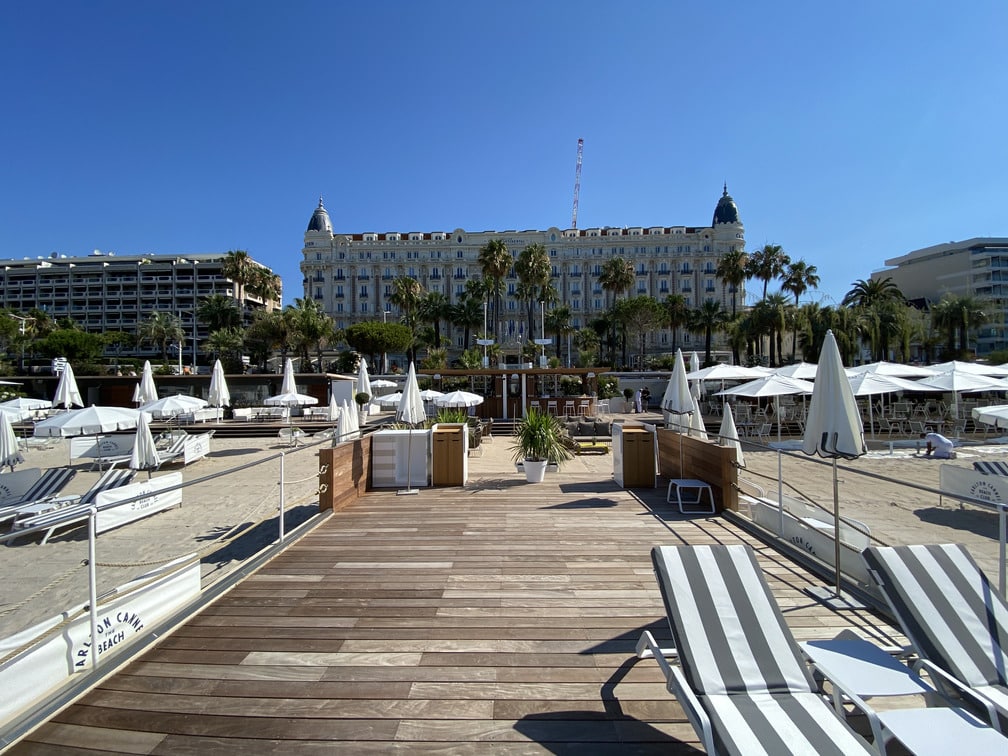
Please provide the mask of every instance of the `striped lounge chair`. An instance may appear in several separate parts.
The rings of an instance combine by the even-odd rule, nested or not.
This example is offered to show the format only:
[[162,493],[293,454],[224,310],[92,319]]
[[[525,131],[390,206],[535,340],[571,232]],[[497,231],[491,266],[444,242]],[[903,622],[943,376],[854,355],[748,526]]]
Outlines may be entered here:
[[45,544],[57,528],[78,522],[78,518],[89,510],[100,493],[127,485],[135,478],[136,471],[129,469],[112,469],[107,470],[83,495],[50,499],[22,508],[13,524],[13,530],[21,530],[42,526],[49,526],[41,542]]
[[76,474],[76,470],[68,467],[46,469],[32,486],[20,497],[14,500],[6,500],[0,510],[0,523],[15,519],[20,508],[41,500],[53,497],[65,487]]
[[680,665],[672,666],[650,632],[646,630],[637,645],[638,657],[655,657],[665,675],[668,689],[677,697],[708,753],[754,756],[758,754],[852,754],[872,752],[867,743],[841,720],[819,692],[748,545],[654,547],[652,557]]
[[882,591],[908,639],[933,677],[951,692],[957,692],[983,708],[992,724],[1003,732],[1008,718],[1008,605],[962,545],[948,544],[867,548],[862,555],[873,579]]
[[981,461],[973,461],[973,466],[976,471],[986,475],[1008,476],[1008,463],[999,461]]

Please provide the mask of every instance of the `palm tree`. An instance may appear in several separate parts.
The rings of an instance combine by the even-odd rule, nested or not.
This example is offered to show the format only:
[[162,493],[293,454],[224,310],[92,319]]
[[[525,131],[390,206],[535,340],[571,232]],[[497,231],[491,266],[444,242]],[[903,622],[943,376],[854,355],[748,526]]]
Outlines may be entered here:
[[234,299],[221,294],[214,294],[202,299],[197,308],[197,316],[207,327],[209,333],[228,328],[238,328],[241,324],[241,314]]
[[[607,304],[610,309],[614,308],[616,298],[621,294],[627,292],[632,288],[634,281],[634,271],[632,262],[621,257],[612,257],[602,265],[598,281],[607,293],[607,301],[610,291],[613,295],[613,301]],[[615,354],[615,332],[614,330],[610,343],[612,362],[616,365]],[[612,322],[614,329],[617,323],[615,318]]]
[[416,280],[407,276],[399,276],[392,282],[392,293],[388,300],[402,311],[402,322],[410,328],[414,336],[408,349],[410,361],[416,362],[416,340],[418,328],[417,312],[423,292],[421,284]]
[[206,346],[215,359],[221,358],[231,370],[237,370],[240,363],[238,358],[244,343],[243,332],[239,327],[225,327],[211,332],[206,342]]
[[575,332],[575,330],[571,323],[572,314],[569,306],[564,305],[550,310],[546,313],[545,328],[546,332],[555,337],[555,351],[557,359],[560,359],[561,353],[561,340],[566,336]]
[[672,346],[673,352],[678,346],[678,329],[688,325],[690,317],[690,309],[687,305],[685,297],[680,294],[673,294],[667,296],[663,303],[666,311],[666,322],[672,331]]
[[749,256],[746,252],[740,249],[733,249],[719,257],[715,273],[716,277],[722,281],[724,286],[729,287],[732,298],[732,318],[736,317],[737,311],[736,303],[738,291],[747,278],[747,268]]
[[770,281],[783,275],[790,259],[779,245],[766,244],[763,248],[750,254],[747,266],[747,276],[763,280],[763,293],[762,298],[766,299],[768,285]]
[[896,331],[894,311],[897,306],[904,303],[904,298],[898,287],[890,277],[855,281],[852,285],[852,289],[843,297],[842,306],[853,308],[856,320],[857,331],[869,345],[873,359],[881,360],[887,357],[889,339]]
[[227,252],[222,264],[222,273],[224,277],[234,282],[237,288],[237,300],[243,301],[246,287],[252,282],[256,265],[246,250],[233,250]]
[[545,302],[544,294],[550,286],[550,276],[551,272],[548,253],[544,246],[536,243],[526,246],[519,254],[514,266],[519,281],[518,292],[519,299],[526,302],[528,329],[530,339],[534,331],[534,305],[539,302]]
[[267,361],[274,350],[279,349],[281,354],[285,356],[290,347],[290,318],[280,310],[258,311],[254,316],[251,324],[245,329],[244,338],[244,347],[248,349],[254,360],[262,370],[267,370]]
[[[807,264],[802,258],[787,265],[782,286],[782,290],[790,292],[794,295],[794,308],[799,308],[799,298],[810,288],[817,288],[820,281],[816,266]],[[797,338],[797,326],[792,333],[792,341],[791,360],[795,361]]]
[[500,298],[503,291],[503,279],[514,263],[505,243],[500,239],[490,241],[479,250],[478,261],[485,279],[493,282],[492,289],[488,290],[488,296],[491,291],[494,296],[492,327],[491,331],[498,342],[500,342],[499,325]]
[[425,322],[430,323],[433,329],[433,346],[439,349],[442,345],[441,330],[441,320],[449,316],[450,310],[450,303],[444,294],[440,292],[428,292],[422,296],[418,305],[418,312],[421,319]]
[[329,343],[335,333],[335,324],[331,316],[325,313],[314,298],[296,298],[293,306],[285,308],[291,328],[291,339],[302,360],[302,372],[309,363],[309,349],[315,348],[319,372],[324,372],[322,353],[324,346]]
[[891,277],[856,280],[852,285],[852,289],[845,294],[841,304],[845,306],[853,307],[870,308],[883,303],[887,304],[891,302],[903,302],[904,298],[899,288],[893,281]]
[[249,277],[247,287],[248,293],[262,301],[267,309],[271,309],[274,302],[279,299],[282,291],[282,281],[280,277],[264,267],[255,264]]
[[712,335],[715,330],[719,330],[725,323],[727,314],[722,308],[721,303],[711,299],[706,299],[700,307],[692,311],[689,327],[693,330],[704,332],[705,342],[705,364],[711,364],[711,357]]
[[447,317],[454,326],[464,328],[463,344],[465,349],[470,348],[470,337],[472,329],[479,327],[482,323],[483,312],[482,307],[483,300],[481,296],[472,296],[467,293],[463,295],[462,299],[449,307]]
[[168,344],[177,341],[181,344],[184,334],[180,319],[174,314],[155,311],[148,319],[140,324],[139,335],[141,341],[159,345],[163,362],[168,363]]

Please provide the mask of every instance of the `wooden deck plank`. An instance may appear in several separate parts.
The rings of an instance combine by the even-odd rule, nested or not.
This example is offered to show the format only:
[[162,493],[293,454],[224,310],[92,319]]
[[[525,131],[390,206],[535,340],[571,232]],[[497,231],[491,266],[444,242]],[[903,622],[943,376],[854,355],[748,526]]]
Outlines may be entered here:
[[11,753],[61,752],[74,744],[93,749],[104,736],[127,752],[215,754],[226,752],[481,753],[583,753],[588,743],[593,753],[698,754],[697,738],[653,661],[634,662],[634,645],[645,628],[668,640],[668,626],[650,562],[650,547],[660,543],[751,543],[789,624],[799,638],[830,637],[846,627],[884,642],[899,642],[898,633],[867,611],[833,612],[811,600],[803,590],[822,582],[720,517],[685,517],[664,504],[662,492],[627,492],[603,481],[565,477],[538,487],[507,480],[482,480],[468,489],[443,489],[409,497],[375,491],[340,511],[145,654],[14,748]]

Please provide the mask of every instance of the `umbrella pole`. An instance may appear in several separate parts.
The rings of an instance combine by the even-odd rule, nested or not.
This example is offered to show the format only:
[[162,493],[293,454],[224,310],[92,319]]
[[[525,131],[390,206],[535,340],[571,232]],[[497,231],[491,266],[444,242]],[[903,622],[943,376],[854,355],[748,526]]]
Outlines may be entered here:
[[841,599],[841,575],[840,556],[841,552],[840,537],[840,520],[838,490],[837,463],[837,459],[834,455],[833,460],[833,491],[834,505],[835,527],[834,542],[835,540],[835,590],[837,599]]
[[397,490],[397,495],[411,495],[418,494],[418,490],[411,487],[411,449],[412,427],[408,430],[407,473],[407,485],[406,489]]

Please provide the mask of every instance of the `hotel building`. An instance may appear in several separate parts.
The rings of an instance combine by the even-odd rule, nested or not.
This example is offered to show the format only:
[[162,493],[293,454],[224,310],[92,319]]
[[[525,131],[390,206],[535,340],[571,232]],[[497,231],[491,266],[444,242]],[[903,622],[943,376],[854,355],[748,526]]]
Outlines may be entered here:
[[[50,257],[0,260],[0,306],[24,315],[34,308],[42,310],[55,320],[68,317],[89,333],[120,331],[136,334],[140,325],[156,311],[178,316],[186,336],[185,363],[192,364],[194,345],[208,338],[207,327],[198,321],[194,312],[204,298],[214,294],[237,297],[237,285],[222,274],[226,254],[197,254],[181,256],[147,255],[125,255],[96,252],[88,256],[70,257],[53,253]],[[248,322],[254,309],[280,307],[280,299],[266,303],[245,291],[240,308]],[[144,358],[160,357],[160,347],[153,344],[142,344],[124,354]]]
[[[559,295],[558,305],[570,307],[574,328],[582,328],[607,310],[607,296],[598,279],[605,261],[616,256],[631,261],[636,275],[632,295],[649,295],[662,302],[670,294],[681,294],[691,309],[711,298],[730,310],[731,294],[714,275],[719,257],[732,249],[744,249],[744,229],[736,206],[725,187],[709,226],[600,227],[580,229],[511,230],[470,232],[460,228],[449,231],[365,232],[334,232],[331,219],[320,198],[304,235],[302,270],[305,298],[314,298],[341,328],[390,313],[398,317],[398,310],[390,301],[395,277],[407,276],[418,280],[426,292],[441,292],[452,304],[463,298],[466,281],[483,276],[478,260],[480,249],[489,242],[500,238],[515,258],[528,245],[537,243],[546,247],[551,263],[552,282]],[[518,280],[513,269],[504,280],[505,293],[499,320],[502,334],[514,335],[523,328],[522,306],[517,297]],[[672,331],[660,328],[650,334],[649,355],[672,349]],[[451,333],[451,346],[458,351],[464,348],[462,328]],[[744,302],[744,291],[739,291],[737,301]],[[682,338],[689,345],[690,333]]]
[[931,304],[938,302],[945,293],[957,296],[969,295],[990,303],[989,314],[992,318],[979,329],[974,346],[979,357],[992,351],[1008,349],[1008,249],[1008,237],[981,237],[958,242],[950,242],[921,249],[884,261],[887,267],[870,275],[874,279],[891,278],[908,300],[924,300]]

